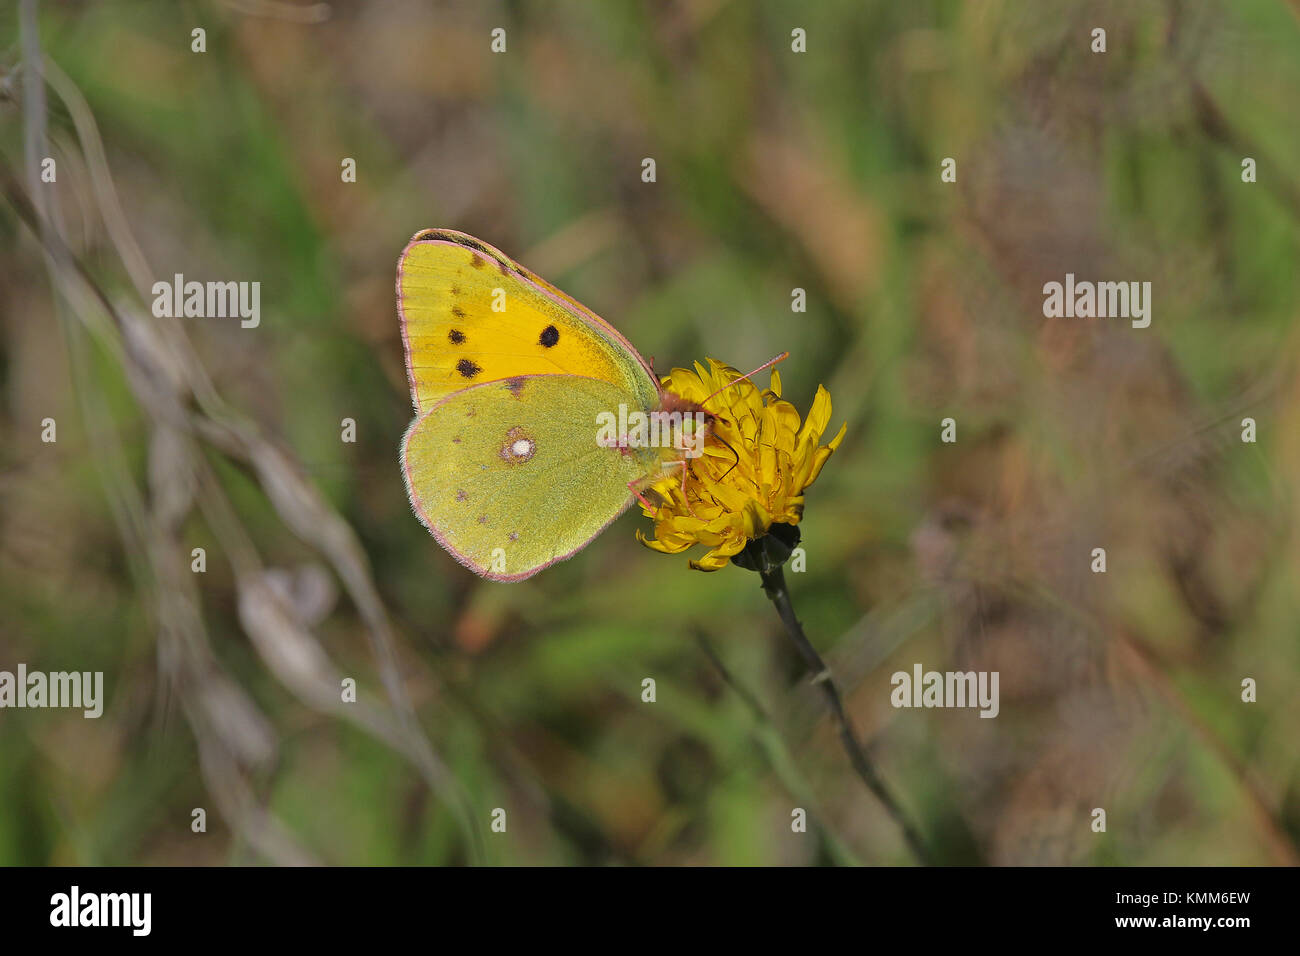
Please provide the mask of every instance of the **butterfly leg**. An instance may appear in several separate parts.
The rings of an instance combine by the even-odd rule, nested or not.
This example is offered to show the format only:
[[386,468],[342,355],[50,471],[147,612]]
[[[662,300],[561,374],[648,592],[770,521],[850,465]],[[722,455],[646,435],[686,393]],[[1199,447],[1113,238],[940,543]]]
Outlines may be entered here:
[[686,483],[689,465],[689,459],[681,459],[683,460],[671,461],[664,463],[665,468],[676,465],[682,466],[681,490],[683,499],[686,504],[687,509],[691,516],[698,518],[698,515],[694,511],[686,492]]
[[630,491],[632,492],[645,508],[657,514],[658,506],[651,504],[649,500],[641,494],[637,487],[638,482],[632,481],[627,483]]
[[[697,517],[686,493],[686,482],[689,464],[689,459],[664,462],[665,468],[677,465],[682,466],[681,492],[688,511],[693,517]],[[629,488],[645,508],[657,514],[659,507],[651,504],[638,490],[636,481],[627,482]]]

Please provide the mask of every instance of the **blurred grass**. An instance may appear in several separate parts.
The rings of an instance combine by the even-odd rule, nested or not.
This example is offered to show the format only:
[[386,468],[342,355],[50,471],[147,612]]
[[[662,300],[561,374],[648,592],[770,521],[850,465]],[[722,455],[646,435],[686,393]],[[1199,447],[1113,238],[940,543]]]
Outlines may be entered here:
[[[410,414],[391,284],[397,251],[419,227],[454,226],[499,246],[612,321],[662,369],[711,355],[748,368],[787,348],[786,395],[803,409],[825,382],[850,433],[807,500],[808,572],[790,577],[801,619],[839,678],[882,768],[945,862],[1294,863],[1300,824],[1295,504],[1297,255],[1300,182],[1300,20],[1282,0],[1187,5],[999,2],[334,3],[324,24],[243,15],[227,4],[41,3],[41,44],[90,102],[129,225],[157,276],[261,281],[262,326],[189,320],[184,327],[221,395],[290,452],[359,538],[397,635],[400,669],[425,734],[460,785],[494,863],[904,863],[908,856],[885,816],[856,782],[753,577],[732,568],[707,576],[639,547],[627,515],[575,559],[517,586],[484,585],[451,562],[409,513],[395,455]],[[40,253],[11,210],[1,207],[0,668],[104,670],[108,705],[100,722],[56,712],[0,711],[0,863],[208,863],[268,858],[214,806],[178,690],[159,670],[158,622],[116,529],[79,411]],[[474,856],[447,803],[394,751],[289,692],[243,634],[237,569],[209,512],[193,508],[180,529],[183,547],[208,549],[200,610],[213,655],[276,729],[275,759],[245,771],[253,794],[314,858],[331,863],[461,863]],[[52,95],[49,122],[69,243],[105,290],[130,302],[133,288],[105,234],[68,112]],[[245,466],[208,444],[199,451],[264,565],[284,569],[319,562]],[[1071,270],[1081,277],[1152,280],[1153,326],[1043,320],[1041,285]],[[916,661],[937,669],[1001,670],[1002,716],[892,710],[888,677]],[[99,343],[92,349],[93,386],[142,489],[153,427],[118,360]],[[359,611],[343,596],[312,630],[324,652],[374,702],[383,686]],[[0,14],[0,160],[22,168],[18,20]],[[768,713],[757,719],[708,663],[695,639],[702,634]],[[1103,579],[1086,573],[1089,549],[1105,545],[1111,569]],[[1093,806],[1110,807],[1109,835],[1087,830]],[[1237,441],[1243,414],[1259,419],[1259,445]],[[487,833],[491,808],[508,808],[508,837]],[[1088,32],[1106,24],[1111,52],[1089,54]],[[810,834],[790,833],[790,807],[809,809]],[[1260,703],[1239,703],[1242,676],[1260,680]],[[958,419],[958,445],[938,443],[938,421]],[[209,834],[189,833],[193,806],[209,808]],[[1259,160],[1259,183],[1240,183],[1241,156]],[[809,53],[790,53],[791,27],[808,29]],[[57,445],[38,442],[43,417],[59,420]],[[958,184],[939,183],[939,162],[957,157]],[[488,52],[494,26],[508,29],[508,53]],[[339,182],[342,157],[357,159],[358,183]],[[808,290],[808,313],[788,311],[793,287]],[[189,52],[192,27],[207,29],[207,54]],[[658,703],[639,702],[644,676],[657,678]],[[357,444],[338,441],[342,418],[357,420]],[[658,183],[640,183],[644,156],[657,159]]]

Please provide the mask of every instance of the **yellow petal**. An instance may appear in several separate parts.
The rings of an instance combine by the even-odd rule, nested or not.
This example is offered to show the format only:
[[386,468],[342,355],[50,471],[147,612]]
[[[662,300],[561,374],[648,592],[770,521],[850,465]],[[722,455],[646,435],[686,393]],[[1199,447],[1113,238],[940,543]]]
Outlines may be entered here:
[[694,541],[681,541],[671,542],[658,538],[648,538],[638,529],[636,533],[637,540],[650,549],[667,554],[676,554],[688,549],[694,545]]
[[716,571],[726,566],[729,562],[729,558],[725,556],[719,556],[714,552],[710,552],[702,558],[698,560],[689,560],[688,565],[691,569],[708,572]]
[[744,535],[746,539],[753,540],[765,534],[771,525],[771,517],[756,501],[750,501],[747,505],[743,514],[744,520]]
[[815,481],[829,457],[842,441],[846,433],[847,423],[844,423],[839,432],[829,445],[818,448],[813,457],[813,462],[808,474],[803,483],[803,487],[808,487]]
[[819,385],[812,406],[809,411],[799,435],[799,444],[809,440],[816,441],[826,429],[831,413],[831,400],[828,392],[823,386]]
[[841,428],[834,439],[826,446],[833,452],[837,449],[845,436],[847,429],[847,422],[843,423],[842,424]]

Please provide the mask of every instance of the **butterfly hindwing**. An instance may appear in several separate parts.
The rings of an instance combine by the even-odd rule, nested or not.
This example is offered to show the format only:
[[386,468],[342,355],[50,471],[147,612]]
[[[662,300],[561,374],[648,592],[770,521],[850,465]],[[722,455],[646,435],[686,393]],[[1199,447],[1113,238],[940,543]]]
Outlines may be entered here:
[[623,387],[588,377],[549,374],[518,377],[459,390],[426,409],[409,428],[403,444],[403,468],[413,507],[424,524],[457,559],[481,575],[498,580],[520,580],[578,551],[634,500],[628,484],[645,477],[655,466],[641,454],[625,454],[597,443],[599,413],[616,411],[629,398]]
[[397,291],[410,382],[417,414],[459,389],[530,374],[576,375],[608,382],[625,392],[629,403],[652,408],[659,388],[647,365],[627,341],[607,323],[494,248],[470,236],[449,230],[427,230],[417,233],[398,260]]

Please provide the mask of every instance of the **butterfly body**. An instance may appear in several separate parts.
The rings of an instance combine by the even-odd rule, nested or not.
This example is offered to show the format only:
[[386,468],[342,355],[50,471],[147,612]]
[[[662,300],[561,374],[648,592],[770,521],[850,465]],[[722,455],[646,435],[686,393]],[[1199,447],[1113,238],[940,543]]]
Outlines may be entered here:
[[[396,291],[415,417],[402,442],[402,467],[412,507],[431,533],[457,560],[488,579],[519,581],[578,551],[638,498],[639,491],[674,465],[685,468],[684,453],[701,444],[709,421],[702,409],[661,388],[650,367],[620,333],[589,310],[487,244],[463,233],[438,229],[418,232],[399,257]],[[674,423],[649,443],[641,431],[608,427],[610,421],[660,421]],[[679,424],[695,413],[703,417],[703,429],[697,423]]]

